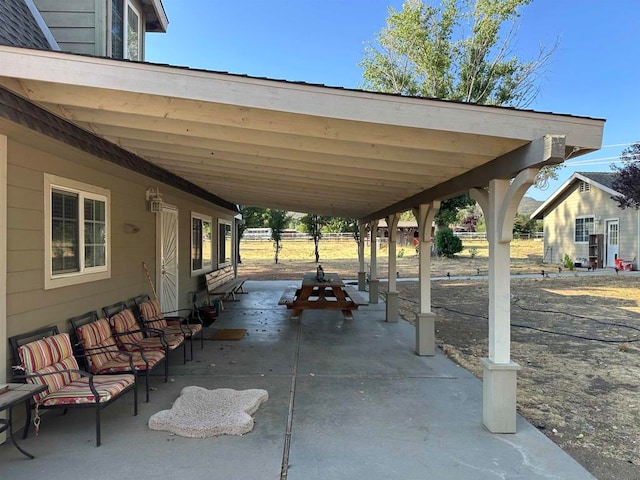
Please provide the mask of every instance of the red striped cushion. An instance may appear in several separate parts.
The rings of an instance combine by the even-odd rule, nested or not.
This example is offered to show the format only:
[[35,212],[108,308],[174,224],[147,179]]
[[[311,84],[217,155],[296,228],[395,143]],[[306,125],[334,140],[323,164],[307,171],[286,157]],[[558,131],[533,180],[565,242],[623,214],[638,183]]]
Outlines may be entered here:
[[[126,309],[116,314],[110,318],[110,323],[116,333],[122,333],[129,332],[133,330],[139,330],[140,328],[131,309]],[[139,343],[144,337],[143,333],[138,331],[134,333],[118,336],[118,342],[135,343]]]
[[[89,379],[85,377],[68,384],[63,388],[44,397],[41,402],[43,406],[95,403],[96,399],[89,387]],[[94,377],[94,385],[99,395],[99,402],[106,402],[116,396],[135,381],[133,375],[103,375]]]
[[146,320],[148,326],[154,328],[162,329],[166,327],[167,323],[160,309],[157,299],[148,300],[139,305],[139,309],[141,316]]
[[[103,370],[104,365],[112,361],[119,356],[118,349],[115,340],[112,335],[111,328],[107,319],[103,318],[96,321],[78,328],[77,331],[78,338],[86,350],[87,358],[91,372],[96,373]],[[95,349],[97,347],[104,347],[106,351]]]
[[[78,364],[73,354],[69,335],[64,333],[42,339],[22,346],[18,348],[18,355],[27,375],[39,373],[49,373],[67,369],[79,370]],[[27,382],[37,384],[46,384],[48,389],[34,397],[36,402],[49,394],[57,391],[81,377],[76,373],[60,373],[39,377],[29,378]]]
[[[150,370],[158,363],[164,359],[164,353],[159,350],[153,351],[144,351],[144,360],[140,352],[131,352],[134,369],[143,371],[147,369],[147,362],[149,370]],[[130,369],[129,356],[123,352],[110,361],[102,365],[99,371],[101,373],[113,373],[126,371]]]

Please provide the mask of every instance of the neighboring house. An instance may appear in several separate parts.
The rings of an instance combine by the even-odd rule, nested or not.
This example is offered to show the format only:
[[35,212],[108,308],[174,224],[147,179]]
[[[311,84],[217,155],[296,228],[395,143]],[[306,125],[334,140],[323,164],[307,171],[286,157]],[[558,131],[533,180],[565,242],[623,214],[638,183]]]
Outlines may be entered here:
[[531,219],[542,219],[544,227],[544,261],[548,263],[562,263],[565,254],[583,266],[616,267],[616,260],[632,261],[634,269],[638,268],[639,249],[639,211],[635,209],[619,209],[617,202],[611,198],[620,194],[611,187],[617,173],[589,172],[577,172],[572,175],[560,188],[531,215]]
[[[68,331],[67,318],[156,289],[164,312],[191,307],[191,292],[198,290],[205,273],[234,263],[236,205],[223,200],[186,180],[72,124],[4,89],[0,90],[0,163],[6,162],[7,190],[6,195],[7,337],[56,322],[63,331]],[[23,47],[135,59],[144,57],[144,32],[166,30],[167,19],[160,0],[3,0],[0,4],[0,44]]]

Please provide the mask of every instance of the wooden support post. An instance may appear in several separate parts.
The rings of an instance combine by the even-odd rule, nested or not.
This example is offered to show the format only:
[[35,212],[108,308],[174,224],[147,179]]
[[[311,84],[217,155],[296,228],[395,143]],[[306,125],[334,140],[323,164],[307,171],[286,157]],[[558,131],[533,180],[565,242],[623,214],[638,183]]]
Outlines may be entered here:
[[420,300],[420,309],[416,323],[416,345],[415,350],[418,355],[435,355],[435,315],[431,310],[431,295],[430,272],[431,259],[432,227],[433,219],[440,206],[440,201],[435,201],[431,203],[420,205],[420,207],[413,210],[414,215],[418,223],[419,235],[419,278]]
[[398,322],[398,295],[396,282],[397,272],[397,260],[396,256],[397,240],[397,227],[400,216],[397,214],[387,216],[386,220],[388,228],[388,288],[386,306],[386,321],[393,323]]
[[495,179],[490,182],[488,190],[480,189],[471,189],[470,194],[480,205],[485,215],[489,245],[489,358],[482,359],[483,367],[483,423],[492,433],[516,433],[516,392],[518,364],[510,360],[510,246],[515,215],[522,196],[535,181],[537,169],[528,169],[523,171],[512,181],[508,179]]
[[371,230],[370,234],[371,242],[370,249],[371,253],[370,258],[370,263],[369,296],[369,303],[374,304],[378,304],[379,290],[379,281],[377,275],[377,229],[379,221],[375,220],[370,223]]

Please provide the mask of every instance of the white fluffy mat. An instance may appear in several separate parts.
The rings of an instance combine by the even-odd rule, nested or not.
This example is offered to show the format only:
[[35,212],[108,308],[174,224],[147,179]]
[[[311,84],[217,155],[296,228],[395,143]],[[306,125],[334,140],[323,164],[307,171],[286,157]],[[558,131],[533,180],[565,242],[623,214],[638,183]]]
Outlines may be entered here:
[[180,397],[174,402],[171,409],[158,412],[151,416],[148,423],[150,429],[166,431],[185,437],[200,438],[222,435],[240,435],[252,431],[255,422],[251,416],[263,402],[268,401],[268,391],[260,389],[239,390],[225,389],[208,390],[197,386],[189,386],[182,389]]

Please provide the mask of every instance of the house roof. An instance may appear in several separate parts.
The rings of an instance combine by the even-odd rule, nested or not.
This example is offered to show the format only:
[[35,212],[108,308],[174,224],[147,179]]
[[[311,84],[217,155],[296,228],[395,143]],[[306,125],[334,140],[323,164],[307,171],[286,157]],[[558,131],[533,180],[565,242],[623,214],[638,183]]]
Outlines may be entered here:
[[163,33],[167,31],[169,21],[165,11],[161,0],[141,0],[143,7],[146,22],[145,29],[148,32],[159,32]]
[[46,50],[51,50],[52,46],[50,40],[43,30],[43,25],[45,30],[46,28],[40,18],[35,18],[34,13],[39,17],[37,10],[30,0],[2,0],[0,3],[0,44],[7,45],[27,47]]
[[604,121],[598,119],[367,92],[151,64],[0,46],[1,86],[105,140],[234,204],[375,220],[438,199],[449,198],[474,187],[485,187],[492,178],[511,178],[524,168],[562,161],[570,151],[574,156],[600,149]]
[[617,174],[614,172],[576,172],[566,181],[542,204],[531,214],[531,219],[542,219],[545,213],[554,207],[556,200],[559,198],[578,181],[582,181],[594,186],[604,191],[613,196],[618,196],[622,194],[614,190],[612,186]]

